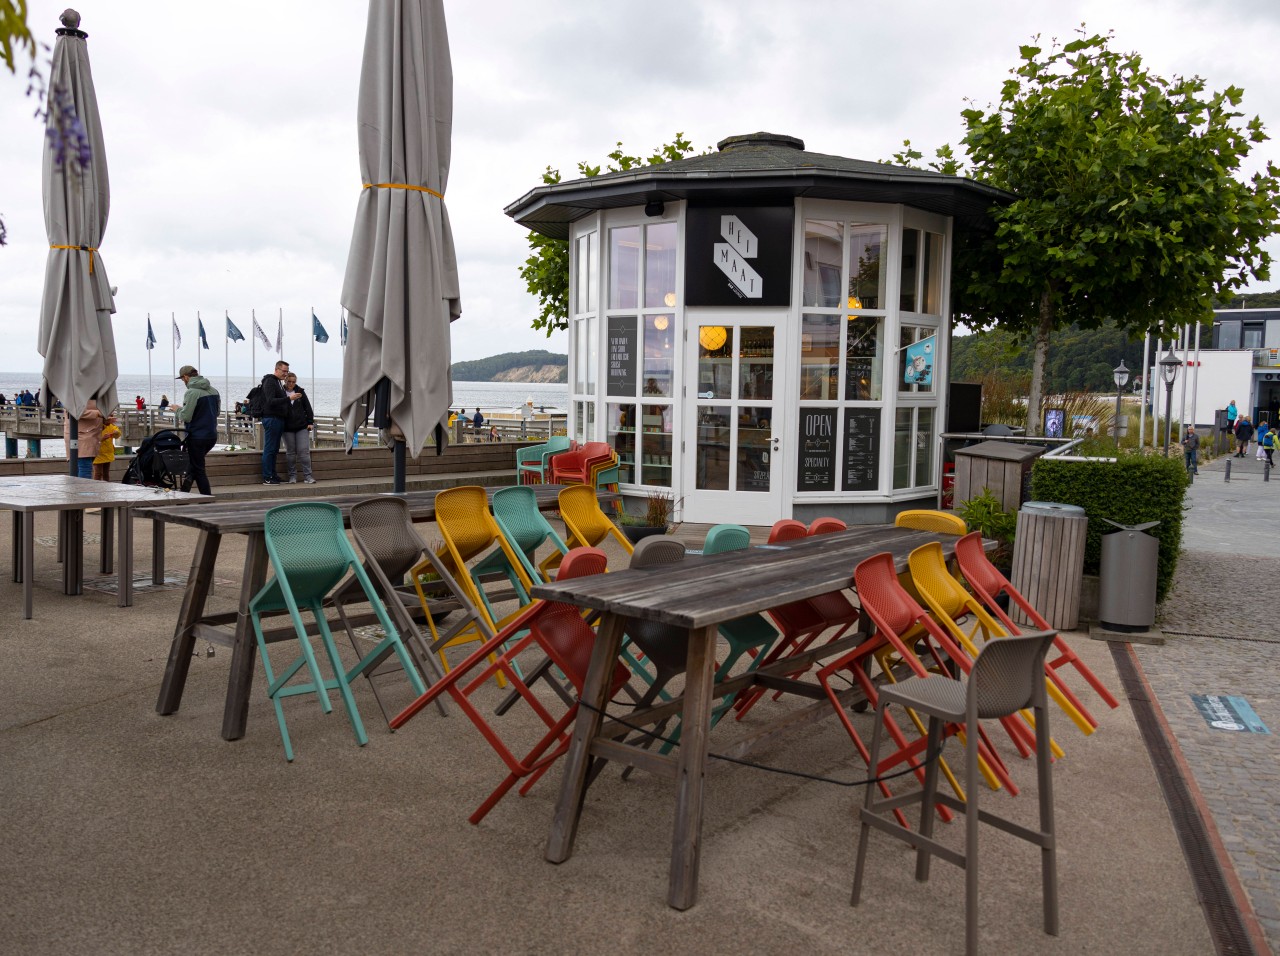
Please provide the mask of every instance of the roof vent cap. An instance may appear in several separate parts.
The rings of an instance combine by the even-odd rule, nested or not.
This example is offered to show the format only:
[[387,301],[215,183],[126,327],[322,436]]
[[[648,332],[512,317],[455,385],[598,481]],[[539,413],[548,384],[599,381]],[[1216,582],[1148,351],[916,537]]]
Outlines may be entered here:
[[717,148],[721,151],[727,151],[734,148],[745,147],[770,147],[787,148],[801,151],[805,148],[803,140],[788,135],[763,132],[730,136],[717,143]]

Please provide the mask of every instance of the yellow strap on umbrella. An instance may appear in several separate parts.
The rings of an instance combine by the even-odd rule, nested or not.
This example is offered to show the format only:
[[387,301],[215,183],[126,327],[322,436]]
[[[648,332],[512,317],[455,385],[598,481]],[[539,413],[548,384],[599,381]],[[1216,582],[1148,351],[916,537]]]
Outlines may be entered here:
[[365,183],[362,188],[384,188],[403,189],[428,193],[443,200],[444,197],[441,193],[427,187],[406,184],[390,183],[385,183],[371,184]]
[[91,247],[79,245],[61,245],[51,244],[50,249],[62,249],[84,251],[88,252],[90,256],[89,263],[89,269],[91,276],[94,270],[93,257],[93,253],[97,251],[97,247]]

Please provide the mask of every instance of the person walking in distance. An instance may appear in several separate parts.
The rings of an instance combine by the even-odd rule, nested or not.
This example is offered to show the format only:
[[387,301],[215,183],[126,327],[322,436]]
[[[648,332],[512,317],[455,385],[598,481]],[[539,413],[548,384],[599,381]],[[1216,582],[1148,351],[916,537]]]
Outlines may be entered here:
[[1238,409],[1234,399],[1229,402],[1226,411],[1226,430],[1229,437],[1234,437],[1235,429],[1238,423]]
[[190,491],[193,481],[201,494],[210,495],[211,490],[206,467],[206,456],[216,443],[217,437],[218,418],[220,414],[220,394],[192,365],[183,365],[178,378],[182,380],[186,388],[182,406],[178,414],[179,421],[186,424],[185,446],[190,462],[190,470],[180,489],[184,492]]
[[1246,458],[1249,443],[1254,433],[1254,428],[1248,415],[1241,415],[1238,421],[1234,432],[1237,443],[1236,458]]
[[263,416],[264,444],[262,456],[261,471],[264,485],[272,485],[281,483],[276,464],[290,402],[283,385],[289,371],[289,363],[279,360],[275,365],[274,371],[265,375],[261,382],[263,393]]
[[1185,464],[1187,471],[1194,475],[1198,473],[1198,457],[1199,439],[1193,426],[1188,426],[1185,430],[1181,441],[1184,451]]
[[289,483],[297,483],[299,468],[303,481],[308,484],[317,482],[312,473],[311,450],[311,432],[314,421],[313,409],[306,393],[297,383],[297,374],[289,373],[285,380],[285,390],[290,403],[282,436],[286,454]]
[[1277,432],[1273,429],[1268,431],[1261,441],[1261,445],[1262,449],[1265,454],[1266,464],[1270,467],[1274,467],[1273,454]]

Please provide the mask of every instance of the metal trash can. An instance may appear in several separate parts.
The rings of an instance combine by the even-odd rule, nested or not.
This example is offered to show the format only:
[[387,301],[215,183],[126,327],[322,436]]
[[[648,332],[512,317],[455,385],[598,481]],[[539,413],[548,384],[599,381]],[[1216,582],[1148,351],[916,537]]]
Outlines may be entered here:
[[1152,627],[1155,617],[1159,540],[1151,535],[1142,533],[1158,525],[1158,520],[1129,527],[1103,518],[1118,531],[1103,535],[1101,542],[1099,602],[1098,618],[1102,628],[1119,632],[1144,632]]
[[[1078,627],[1085,544],[1088,520],[1082,507],[1049,502],[1027,501],[1018,512],[1011,578],[1012,583],[1054,629],[1071,630]],[[1014,621],[1020,625],[1032,625],[1031,621],[1015,607]]]

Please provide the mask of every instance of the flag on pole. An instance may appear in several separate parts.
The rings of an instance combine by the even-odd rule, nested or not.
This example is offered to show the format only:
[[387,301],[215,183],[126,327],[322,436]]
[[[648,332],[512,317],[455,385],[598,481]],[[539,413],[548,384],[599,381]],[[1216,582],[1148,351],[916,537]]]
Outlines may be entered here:
[[270,350],[272,345],[265,332],[255,318],[253,319],[254,333],[257,338],[261,341],[266,349]]
[[934,360],[934,347],[936,340],[936,333],[906,347],[905,366],[903,380],[905,384],[915,384],[929,387],[932,383],[932,375]]
[[312,315],[313,323],[313,334],[315,341],[325,345],[329,339],[329,335],[313,311]]
[[149,350],[154,349],[157,341],[153,331],[150,319],[148,318],[147,328],[146,347]]
[[226,321],[226,337],[232,341],[240,341],[244,340],[244,336],[235,324],[227,316]]
[[341,320],[341,326],[340,345],[344,347],[347,343],[348,335],[348,330],[347,321],[344,315]]
[[176,319],[172,319],[172,328],[175,348],[181,348],[182,344],[182,340],[180,330],[176,322]]
[[276,354],[282,354],[283,344],[283,325],[282,314],[278,323],[277,337],[275,347]]
[[209,347],[202,321],[203,320],[198,318],[198,334],[202,347],[207,350]]

